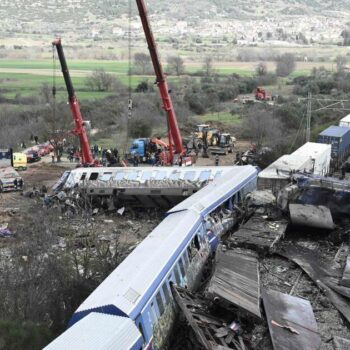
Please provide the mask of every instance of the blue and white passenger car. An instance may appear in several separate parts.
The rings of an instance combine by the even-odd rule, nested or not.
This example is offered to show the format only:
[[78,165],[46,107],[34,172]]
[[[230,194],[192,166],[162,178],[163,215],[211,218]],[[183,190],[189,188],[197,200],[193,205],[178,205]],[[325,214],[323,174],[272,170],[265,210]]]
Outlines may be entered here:
[[[217,231],[211,230],[211,225],[222,217],[221,213],[233,213],[235,209],[234,204],[240,202],[246,194],[256,189],[257,169],[251,166],[241,167],[232,167],[225,174],[170,210],[165,218],[138,246],[100,285],[81,305],[71,318],[68,330],[46,347],[46,350],[66,349],[77,350],[116,349],[120,350],[163,349],[167,349],[167,339],[175,320],[176,312],[171,292],[171,282],[194,291],[201,279],[204,266],[216,246],[215,242],[219,239]],[[84,339],[98,336],[99,346],[93,340],[91,347]],[[111,329],[106,337],[105,329]]]

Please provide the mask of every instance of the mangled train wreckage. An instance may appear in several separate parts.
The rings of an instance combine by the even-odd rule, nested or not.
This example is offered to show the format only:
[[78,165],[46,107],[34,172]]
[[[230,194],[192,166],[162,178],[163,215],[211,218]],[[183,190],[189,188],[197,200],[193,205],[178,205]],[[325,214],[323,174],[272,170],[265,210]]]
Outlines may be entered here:
[[114,168],[110,167],[90,168],[78,168],[64,173],[53,189],[57,192],[62,190],[67,192],[76,188],[84,192],[93,199],[98,200],[107,200],[115,206],[122,204],[127,204],[128,206],[151,207],[155,207],[170,208],[177,204],[184,199],[199,191],[202,187],[213,181],[223,177],[232,171],[232,167],[148,167]]
[[[141,180],[146,171],[152,174],[166,173],[173,174],[177,173],[180,178],[204,179],[211,182],[194,194],[167,212],[166,217],[149,235],[101,284],[81,305],[71,318],[68,329],[44,349],[46,350],[63,349],[104,349],[112,347],[118,349],[166,349],[167,338],[176,317],[175,306],[171,292],[172,283],[195,291],[201,279],[202,272],[209,256],[216,248],[221,235],[235,224],[236,207],[250,191],[256,190],[257,168],[250,166],[241,167],[212,168],[168,169],[108,169],[112,176],[116,177],[123,173],[123,179],[130,179],[131,174]],[[93,174],[103,177],[106,169],[81,169],[65,176],[66,181],[62,181],[60,186],[74,186],[76,181],[80,181],[84,171],[89,180]],[[220,173],[219,180],[214,177]]]

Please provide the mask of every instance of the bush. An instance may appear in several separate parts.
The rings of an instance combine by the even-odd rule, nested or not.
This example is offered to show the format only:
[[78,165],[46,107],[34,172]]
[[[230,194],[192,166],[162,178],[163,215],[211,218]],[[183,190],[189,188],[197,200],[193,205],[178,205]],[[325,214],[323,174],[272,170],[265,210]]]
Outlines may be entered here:
[[0,320],[0,345],[1,349],[14,350],[20,349],[33,350],[40,349],[44,347],[51,340],[52,336],[51,332],[49,331],[48,327],[41,325],[37,325],[31,322],[25,322],[21,323],[8,321]]
[[293,54],[287,53],[278,57],[276,61],[276,72],[277,76],[284,77],[288,76],[289,75],[295,70],[295,57]]
[[146,120],[138,119],[134,119],[129,122],[129,133],[130,137],[134,138],[151,137],[153,129],[149,122]]

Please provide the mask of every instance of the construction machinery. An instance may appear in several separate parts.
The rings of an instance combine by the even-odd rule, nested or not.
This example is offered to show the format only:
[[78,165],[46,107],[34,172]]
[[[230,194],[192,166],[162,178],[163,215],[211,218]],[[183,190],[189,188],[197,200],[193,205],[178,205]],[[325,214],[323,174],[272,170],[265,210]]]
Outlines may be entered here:
[[266,92],[266,90],[260,87],[257,87],[256,91],[255,89],[255,99],[259,101],[270,101],[272,100],[272,96]]
[[203,157],[208,157],[208,153],[215,154],[226,155],[233,152],[234,144],[236,139],[228,133],[221,133],[218,129],[211,126],[207,124],[201,124],[197,125],[197,129],[194,134],[194,138],[193,147],[197,149],[202,152]]
[[136,0],[137,5],[142,24],[149,50],[152,62],[156,77],[156,85],[158,86],[163,103],[163,109],[167,112],[168,135],[169,142],[167,147],[165,147],[161,153],[161,157],[163,165],[171,165],[175,164],[184,165],[188,165],[192,162],[192,158],[186,155],[186,150],[183,145],[183,140],[178,125],[177,120],[165,74],[164,74],[159,55],[155,39],[153,34],[151,28],[147,14],[147,8],[144,0]]
[[[85,127],[87,123],[83,118],[80,107],[72,82],[63,50],[61,38],[56,38],[51,44],[56,47],[60,63],[68,94],[69,102],[71,110],[75,124],[75,128],[71,132],[78,137],[80,141],[80,161],[83,166],[99,166],[99,161],[94,159],[92,153],[86,129]],[[53,89],[53,94],[55,94],[55,86]]]
[[236,143],[236,138],[232,136],[228,133],[223,133],[219,134],[219,141],[218,145],[214,146],[209,146],[208,148],[208,152],[212,153],[210,154],[226,155],[233,152],[234,146],[235,141]]

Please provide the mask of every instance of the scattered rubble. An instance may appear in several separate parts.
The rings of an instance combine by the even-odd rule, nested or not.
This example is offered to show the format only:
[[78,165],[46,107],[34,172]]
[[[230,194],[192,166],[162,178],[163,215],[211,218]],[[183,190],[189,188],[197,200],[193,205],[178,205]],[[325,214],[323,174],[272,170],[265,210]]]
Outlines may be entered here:
[[[205,349],[229,349],[300,350],[319,349],[324,350],[349,349],[350,299],[350,257],[349,253],[350,231],[349,213],[340,215],[340,210],[334,218],[329,208],[318,204],[306,204],[286,202],[283,212],[277,207],[279,203],[269,190],[250,194],[243,223],[224,238],[216,253],[211,279],[195,295],[177,288],[175,299],[186,318],[197,341]],[[233,320],[239,327],[239,333],[230,331],[229,325]],[[240,344],[239,335],[244,342]]]

